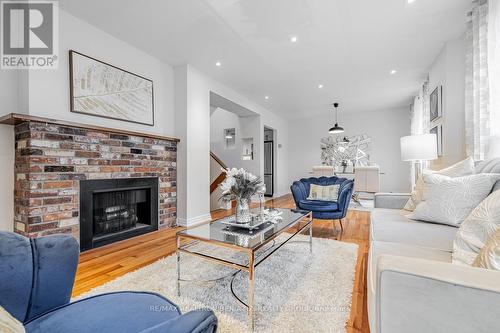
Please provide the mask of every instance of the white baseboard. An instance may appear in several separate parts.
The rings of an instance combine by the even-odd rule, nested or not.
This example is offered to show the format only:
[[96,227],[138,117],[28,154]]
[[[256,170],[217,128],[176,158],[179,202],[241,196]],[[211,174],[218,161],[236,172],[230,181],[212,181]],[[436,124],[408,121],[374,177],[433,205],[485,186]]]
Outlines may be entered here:
[[208,213],[192,218],[187,218],[189,219],[177,217],[177,223],[179,226],[190,227],[196,226],[196,225],[204,223],[211,220],[211,215],[212,214]]
[[279,193],[275,193],[274,192],[273,197],[266,197],[266,200],[270,199],[274,199],[287,195],[292,193],[289,191],[287,192]]

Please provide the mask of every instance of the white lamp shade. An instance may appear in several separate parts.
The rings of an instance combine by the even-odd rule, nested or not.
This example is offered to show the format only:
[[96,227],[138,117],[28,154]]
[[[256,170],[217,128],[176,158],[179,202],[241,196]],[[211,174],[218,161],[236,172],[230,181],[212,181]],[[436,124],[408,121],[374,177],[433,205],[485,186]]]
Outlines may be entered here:
[[433,160],[437,158],[437,138],[435,134],[426,134],[422,135],[418,135],[406,136],[401,138],[401,157],[403,161]]

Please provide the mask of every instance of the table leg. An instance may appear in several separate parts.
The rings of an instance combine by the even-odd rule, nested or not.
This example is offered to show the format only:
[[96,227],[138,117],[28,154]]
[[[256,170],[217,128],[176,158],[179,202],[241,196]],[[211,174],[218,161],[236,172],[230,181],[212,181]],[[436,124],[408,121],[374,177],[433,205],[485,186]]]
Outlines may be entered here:
[[180,238],[181,237],[177,236],[177,247],[176,254],[177,258],[176,262],[177,278],[176,283],[177,291],[177,295],[180,296],[180,253],[179,249],[180,245]]
[[248,275],[249,279],[248,294],[248,324],[251,331],[253,331],[254,327],[254,252],[250,250],[249,255],[249,268]]
[[309,229],[309,233],[310,249],[311,254],[312,252],[312,245],[313,235],[312,237],[313,229],[312,218],[310,219],[311,223]]

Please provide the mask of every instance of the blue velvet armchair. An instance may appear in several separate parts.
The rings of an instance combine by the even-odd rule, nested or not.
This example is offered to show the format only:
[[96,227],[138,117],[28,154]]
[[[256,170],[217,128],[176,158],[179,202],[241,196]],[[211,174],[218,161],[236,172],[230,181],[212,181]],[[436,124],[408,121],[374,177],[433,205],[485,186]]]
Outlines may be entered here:
[[[332,177],[313,177],[309,178],[304,178],[294,182],[291,186],[291,189],[294,199],[297,208],[312,212],[313,218],[317,219],[332,220],[339,220],[341,228],[343,231],[342,219],[346,216],[353,190],[354,182],[355,181],[344,178]],[[311,184],[322,185],[320,186],[339,185],[339,196],[337,201],[308,200]]]
[[162,296],[153,293],[128,291],[103,294],[87,298],[71,303],[70,299],[79,256],[79,246],[75,239],[67,235],[55,235],[33,239],[29,239],[14,233],[0,232],[0,305],[23,324],[28,333],[85,333],[89,332],[124,333],[139,333],[182,332],[213,333],[217,328],[217,319],[211,310],[197,310],[182,314],[177,306]]

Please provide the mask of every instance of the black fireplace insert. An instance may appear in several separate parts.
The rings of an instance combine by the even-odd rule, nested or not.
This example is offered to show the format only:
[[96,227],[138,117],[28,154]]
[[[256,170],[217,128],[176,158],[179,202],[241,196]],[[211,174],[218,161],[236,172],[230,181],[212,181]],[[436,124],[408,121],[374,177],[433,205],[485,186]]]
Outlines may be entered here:
[[153,231],[158,229],[158,178],[129,178],[125,179],[81,180],[80,185],[80,247],[83,251],[101,246]]

